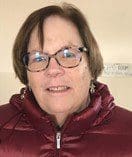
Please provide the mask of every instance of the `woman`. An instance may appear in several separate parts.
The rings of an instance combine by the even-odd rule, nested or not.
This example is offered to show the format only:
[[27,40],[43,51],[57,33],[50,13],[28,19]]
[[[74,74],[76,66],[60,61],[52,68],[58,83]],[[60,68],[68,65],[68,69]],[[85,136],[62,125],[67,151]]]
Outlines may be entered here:
[[26,87],[22,89],[20,94],[14,95],[11,98],[9,103],[0,107],[0,122],[1,126],[0,137],[1,141],[0,148],[0,156],[5,157],[54,157],[58,156],[65,157],[127,157],[132,156],[132,116],[131,112],[119,107],[115,107],[114,100],[105,84],[97,82],[97,78],[101,74],[103,67],[103,61],[96,42],[84,17],[78,9],[68,4],[64,4],[61,6],[51,6],[45,7],[34,12],[27,18],[20,30],[16,38],[13,50],[13,61],[15,73],[20,80]]

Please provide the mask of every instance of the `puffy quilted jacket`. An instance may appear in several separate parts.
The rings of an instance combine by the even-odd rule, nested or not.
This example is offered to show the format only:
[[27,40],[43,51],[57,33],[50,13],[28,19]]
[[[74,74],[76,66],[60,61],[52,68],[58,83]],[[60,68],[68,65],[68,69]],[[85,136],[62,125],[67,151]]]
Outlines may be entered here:
[[24,99],[21,98],[21,94],[13,95],[9,103],[0,107],[0,157],[132,157],[132,114],[131,112],[121,108],[114,105],[113,98],[110,93],[106,85],[96,82],[96,92],[91,95],[91,100],[89,106],[85,109],[79,113],[74,113],[68,117],[65,123],[62,128],[58,128],[53,122],[50,116],[39,108],[39,107],[30,91],[26,92]]

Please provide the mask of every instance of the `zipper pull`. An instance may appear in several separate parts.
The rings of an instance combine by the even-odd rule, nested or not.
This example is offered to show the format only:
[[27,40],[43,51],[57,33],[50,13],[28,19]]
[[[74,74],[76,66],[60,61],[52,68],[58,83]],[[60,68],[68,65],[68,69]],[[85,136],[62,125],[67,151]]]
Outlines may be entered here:
[[62,133],[58,132],[56,134],[56,139],[57,149],[60,149],[60,144],[61,146],[60,142],[61,144],[61,134]]

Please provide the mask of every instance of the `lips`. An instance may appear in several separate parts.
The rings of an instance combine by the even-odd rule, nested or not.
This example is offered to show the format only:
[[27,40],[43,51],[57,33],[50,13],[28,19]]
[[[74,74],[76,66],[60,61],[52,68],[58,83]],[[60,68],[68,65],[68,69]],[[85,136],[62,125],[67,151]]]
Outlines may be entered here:
[[45,89],[48,90],[46,91],[58,93],[59,92],[64,92],[70,89],[70,87],[66,86],[61,86],[63,85],[59,86],[51,86]]

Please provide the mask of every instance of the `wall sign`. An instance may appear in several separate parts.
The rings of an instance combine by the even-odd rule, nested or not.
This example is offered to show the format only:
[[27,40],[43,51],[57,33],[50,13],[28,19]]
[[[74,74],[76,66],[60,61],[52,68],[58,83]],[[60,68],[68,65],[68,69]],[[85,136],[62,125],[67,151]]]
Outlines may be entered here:
[[102,76],[108,76],[106,77],[113,76],[111,77],[116,76],[126,76],[124,77],[128,76],[126,77],[132,77],[132,63],[107,63],[105,64],[104,65],[104,70]]

